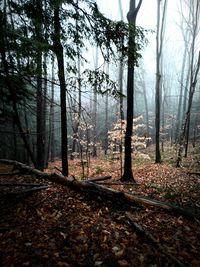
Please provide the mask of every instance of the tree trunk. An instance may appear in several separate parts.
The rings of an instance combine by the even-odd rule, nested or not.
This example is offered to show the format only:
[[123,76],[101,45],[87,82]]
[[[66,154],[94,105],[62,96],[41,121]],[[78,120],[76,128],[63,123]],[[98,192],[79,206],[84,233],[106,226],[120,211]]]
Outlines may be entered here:
[[50,106],[49,123],[49,135],[48,150],[47,148],[48,154],[47,152],[49,160],[49,153],[50,155],[50,161],[53,162],[54,162],[55,154],[55,141],[54,120],[55,120],[54,115],[54,91],[55,73],[55,59],[53,54],[52,57],[52,62],[51,60],[52,68],[52,74],[51,80],[52,78],[51,91],[51,99]]
[[[93,145],[92,156],[95,157],[97,156],[97,147],[96,149],[97,141],[97,83],[94,89],[93,101],[93,105],[92,117],[93,129]],[[95,70],[97,70],[98,66],[98,48],[96,48],[96,55]]]
[[[42,87],[43,89],[42,82],[42,51],[40,47],[37,48],[36,62],[37,66],[36,70],[37,80],[37,110],[37,158],[36,156],[37,163],[37,167],[40,171],[44,169],[45,155],[45,141],[44,143],[45,138],[44,134],[45,128],[45,124],[43,100],[44,100],[43,96],[43,92]],[[37,0],[36,3],[37,17],[34,18],[35,29],[37,41],[39,43],[43,42],[42,41],[42,0]]]
[[192,8],[191,8],[189,16],[190,16],[191,22],[193,27],[192,28],[192,38],[190,54],[191,58],[190,64],[189,75],[190,75],[188,80],[189,84],[189,91],[188,102],[187,111],[185,117],[182,131],[180,137],[178,156],[177,159],[176,166],[179,167],[182,160],[183,147],[184,149],[185,147],[185,155],[187,155],[188,144],[189,138],[189,131],[190,125],[191,109],[193,100],[193,96],[196,88],[197,80],[198,75],[200,66],[200,52],[199,52],[196,67],[194,63],[195,49],[195,45],[197,37],[198,31],[199,19],[200,5],[199,1],[196,1],[196,6]]
[[195,73],[192,75],[190,87],[189,97],[188,102],[188,106],[187,111],[183,128],[180,139],[180,147],[178,153],[177,161],[176,163],[176,167],[180,167],[180,162],[181,164],[182,158],[183,147],[185,144],[186,135],[187,127],[188,127],[191,114],[191,109],[193,100],[193,96],[196,88],[198,74],[200,67],[200,51],[199,53],[198,60]]
[[[123,102],[123,84],[124,62],[122,54],[120,57],[119,72],[119,85],[120,93],[121,95],[119,100],[120,108],[120,119],[123,120],[124,120]],[[120,15],[120,19],[123,21],[124,20],[122,6],[121,0],[118,0],[119,6]],[[122,41],[122,46],[123,44],[123,39]]]
[[[81,81],[81,50],[80,46],[78,42],[79,42],[78,20],[77,18],[76,21],[76,41],[77,59],[77,68],[78,72],[77,83],[78,99],[77,104],[75,100],[74,103],[74,107],[75,105],[74,111],[75,115],[74,117],[74,121],[72,121],[73,134],[72,149],[71,155],[70,157],[72,161],[74,158],[74,151],[75,153],[77,149],[78,151],[78,146],[80,143],[80,137],[78,133],[79,129],[80,122],[81,118],[81,111],[82,99],[81,86],[82,88]],[[76,0],[77,7],[79,4],[79,0]],[[78,11],[78,10],[76,10],[76,13],[78,19]],[[76,91],[75,94],[76,96]]]
[[139,10],[142,3],[142,0],[141,0],[136,8],[135,4],[135,0],[130,0],[130,8],[128,13],[127,16],[128,21],[130,25],[129,32],[129,43],[128,47],[129,51],[128,56],[128,63],[127,84],[127,115],[126,120],[127,120],[125,136],[125,146],[124,167],[124,172],[122,178],[121,176],[121,181],[126,182],[131,181],[135,181],[134,178],[132,168],[132,131],[133,125],[134,103],[134,64],[135,64],[134,60],[131,55],[131,51],[134,51],[135,47],[135,38],[133,30],[134,25],[135,26],[137,14]]
[[67,128],[67,118],[66,97],[66,90],[65,75],[64,60],[63,47],[61,43],[61,27],[60,23],[59,6],[55,6],[54,9],[54,15],[53,19],[54,23],[54,32],[53,45],[53,49],[56,55],[58,66],[58,74],[60,85],[60,94],[61,116],[61,148],[62,168],[62,173],[64,176],[68,176],[68,149]]
[[156,46],[156,78],[155,99],[155,146],[156,144],[155,153],[155,163],[161,163],[160,142],[160,115],[161,105],[160,107],[161,101],[161,80],[162,76],[161,61],[162,52],[163,44],[164,30],[165,24],[166,12],[167,0],[164,1],[164,5],[163,9],[162,20],[160,24],[160,19],[161,15],[160,13],[161,5],[161,1],[157,0],[157,25]]
[[[105,125],[104,140],[104,151],[105,155],[107,155],[108,145],[108,93],[106,93],[105,100]],[[107,73],[109,76],[109,62],[107,65]]]

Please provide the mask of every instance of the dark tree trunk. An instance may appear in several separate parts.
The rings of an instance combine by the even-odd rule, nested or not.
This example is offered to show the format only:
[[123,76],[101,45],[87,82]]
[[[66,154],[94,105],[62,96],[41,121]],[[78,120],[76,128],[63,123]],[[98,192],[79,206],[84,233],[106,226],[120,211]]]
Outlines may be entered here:
[[160,113],[161,107],[161,87],[162,89],[161,82],[162,73],[161,66],[161,61],[163,44],[164,30],[165,24],[166,10],[167,0],[164,1],[164,4],[162,16],[162,20],[160,22],[160,15],[161,1],[157,0],[157,25],[156,46],[156,78],[155,99],[155,143],[156,147],[155,152],[155,163],[161,163],[160,142],[160,117],[161,111]]
[[51,94],[51,98],[50,115],[50,123],[51,127],[50,134],[50,158],[51,162],[53,162],[55,157],[55,141],[54,118],[54,81],[55,77],[54,68],[55,67],[54,60],[54,54],[52,57],[52,81]]
[[129,34],[129,45],[128,50],[129,48],[128,61],[127,86],[127,119],[126,117],[127,122],[125,136],[125,147],[124,168],[124,172],[122,178],[121,176],[121,181],[125,182],[132,181],[136,182],[135,181],[133,174],[132,167],[132,130],[133,126],[134,100],[134,64],[135,64],[134,60],[131,55],[131,51],[134,51],[135,47],[135,38],[133,30],[133,26],[135,26],[137,14],[142,3],[142,0],[140,0],[140,1],[136,9],[135,0],[130,0],[130,8],[128,13],[127,16],[128,21],[130,25]]
[[[45,145],[44,141],[45,137],[44,135],[45,125],[44,121],[45,123],[43,104],[42,80],[42,51],[40,47],[38,47],[37,50],[36,62],[37,66],[37,118],[37,158],[36,156],[37,163],[37,167],[40,171],[44,169],[45,157]],[[35,30],[36,34],[37,42],[42,42],[42,0],[37,0],[36,3],[37,12],[37,17],[34,18]]]
[[[104,151],[105,155],[107,155],[108,147],[108,93],[106,93],[105,106],[105,125],[104,140]],[[107,73],[109,76],[109,64],[107,67]]]
[[65,75],[64,60],[63,47],[61,43],[61,29],[59,11],[59,6],[55,6],[54,9],[54,19],[53,17],[54,25],[54,31],[53,48],[54,52],[55,52],[58,64],[58,75],[60,83],[60,95],[61,115],[61,148],[62,168],[62,173],[64,176],[68,176],[68,149],[67,128],[67,118],[66,97],[66,90]]
[[[96,146],[97,140],[97,84],[96,84],[94,89],[93,104],[93,109],[92,113],[93,112],[92,116],[93,130],[93,146],[92,155],[93,157],[97,157],[97,150]],[[96,48],[96,55],[95,70],[97,70],[98,66],[98,48]]]

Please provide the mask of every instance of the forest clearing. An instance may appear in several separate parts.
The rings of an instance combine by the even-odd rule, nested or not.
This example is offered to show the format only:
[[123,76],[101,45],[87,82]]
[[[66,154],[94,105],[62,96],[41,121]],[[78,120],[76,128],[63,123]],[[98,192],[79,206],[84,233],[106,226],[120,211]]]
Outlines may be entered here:
[[[105,187],[137,196],[180,207],[189,212],[190,216],[144,203],[131,203],[118,196],[110,198],[96,193],[88,189],[79,190],[53,183],[45,179],[37,178],[31,173],[20,172],[17,168],[13,171],[13,165],[0,164],[0,182],[1,210],[0,231],[1,241],[0,246],[2,266],[107,266],[200,266],[200,178],[199,174],[200,168],[199,161],[185,162],[186,168],[175,168],[172,163],[155,164],[149,160],[135,163],[133,167],[137,184],[124,184],[118,181],[120,170],[119,160],[91,159],[90,174],[93,179],[98,176],[105,177],[113,176],[110,180],[96,181]],[[80,160],[75,159],[69,163],[71,173],[76,180],[80,175],[81,171]],[[61,165],[61,161],[55,161],[45,172],[57,172]],[[28,192],[32,188],[39,188],[39,190]]]

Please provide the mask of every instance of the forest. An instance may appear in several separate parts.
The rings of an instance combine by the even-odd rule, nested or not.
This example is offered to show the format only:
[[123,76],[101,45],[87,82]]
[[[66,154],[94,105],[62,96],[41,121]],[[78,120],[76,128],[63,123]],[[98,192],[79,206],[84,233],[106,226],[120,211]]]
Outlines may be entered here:
[[200,0],[150,0],[0,0],[0,215],[0,261],[3,267],[18,266],[51,267],[95,266],[110,267],[131,267],[200,266],[200,101]]

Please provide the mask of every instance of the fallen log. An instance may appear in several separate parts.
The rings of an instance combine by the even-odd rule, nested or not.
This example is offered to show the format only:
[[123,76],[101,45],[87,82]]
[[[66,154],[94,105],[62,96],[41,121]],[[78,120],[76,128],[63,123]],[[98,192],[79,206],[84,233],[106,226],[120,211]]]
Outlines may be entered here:
[[137,204],[145,206],[150,206],[159,208],[182,215],[190,219],[194,219],[198,222],[199,218],[199,214],[195,214],[189,210],[170,204],[151,199],[144,197],[138,196],[127,192],[123,192],[108,188],[97,183],[85,180],[86,181],[79,181],[72,177],[65,177],[59,174],[53,173],[45,173],[19,162],[10,160],[0,159],[0,163],[14,165],[16,169],[26,174],[32,174],[39,178],[47,180],[59,184],[64,185],[76,190],[90,192],[97,195],[101,195],[108,198],[114,199],[118,198],[123,201],[127,202],[131,204]]
[[147,230],[142,228],[139,224],[135,222],[133,216],[128,212],[126,212],[126,215],[128,219],[129,224],[135,229],[137,233],[138,233],[144,238],[153,244],[161,253],[165,255],[174,263],[178,266],[185,267],[185,265],[179,260],[174,256],[169,253],[166,246],[162,246],[152,234]]

